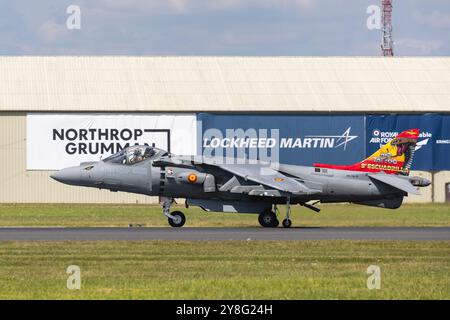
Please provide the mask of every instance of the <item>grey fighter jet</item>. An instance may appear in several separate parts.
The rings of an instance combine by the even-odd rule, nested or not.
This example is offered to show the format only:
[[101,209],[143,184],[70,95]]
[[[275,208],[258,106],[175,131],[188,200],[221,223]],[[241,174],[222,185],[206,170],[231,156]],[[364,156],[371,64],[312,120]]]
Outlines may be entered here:
[[410,177],[409,173],[419,133],[419,129],[411,129],[403,132],[365,160],[349,166],[341,166],[325,164],[315,164],[310,167],[281,164],[276,165],[259,161],[248,161],[244,164],[238,164],[236,159],[231,159],[197,156],[178,156],[152,146],[131,146],[101,161],[82,163],[78,166],[66,168],[54,173],[51,177],[60,182],[71,185],[107,189],[114,192],[121,191],[160,197],[163,213],[172,227],[182,227],[186,220],[185,215],[179,211],[170,212],[170,208],[175,198],[186,198],[186,207],[197,206],[206,211],[246,213],[259,214],[259,224],[264,227],[275,227],[279,225],[277,205],[286,204],[286,211],[282,225],[287,228],[291,226],[290,207],[297,204],[318,212],[317,203],[328,203],[349,202],[364,205],[394,209],[401,206],[404,196],[410,194],[419,194],[416,187],[425,187],[431,183],[422,177]]

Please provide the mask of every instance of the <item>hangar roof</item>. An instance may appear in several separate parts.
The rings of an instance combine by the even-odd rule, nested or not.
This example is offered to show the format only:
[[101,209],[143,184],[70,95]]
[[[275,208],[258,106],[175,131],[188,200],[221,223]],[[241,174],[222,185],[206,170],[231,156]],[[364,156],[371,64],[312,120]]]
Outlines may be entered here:
[[0,60],[0,111],[228,111],[255,111],[346,112],[350,111],[385,112],[429,112],[450,111],[450,57],[420,58],[411,57],[399,58],[367,57],[142,57],[108,56],[13,57],[3,56]]

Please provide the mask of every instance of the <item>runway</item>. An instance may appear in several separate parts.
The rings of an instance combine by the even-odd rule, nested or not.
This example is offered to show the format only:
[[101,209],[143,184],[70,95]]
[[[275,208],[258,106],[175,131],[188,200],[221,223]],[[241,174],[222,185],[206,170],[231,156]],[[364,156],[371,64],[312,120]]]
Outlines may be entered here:
[[309,228],[305,227],[288,229],[278,228],[274,229],[254,228],[212,228],[208,227],[198,228],[191,228],[187,227],[181,228],[160,227],[138,228],[115,228],[111,227],[93,228],[54,228],[2,227],[0,231],[0,241],[139,241],[148,240],[191,241],[264,240],[333,240],[341,239],[356,240],[416,240],[420,241],[433,240],[450,240],[450,227],[325,227]]

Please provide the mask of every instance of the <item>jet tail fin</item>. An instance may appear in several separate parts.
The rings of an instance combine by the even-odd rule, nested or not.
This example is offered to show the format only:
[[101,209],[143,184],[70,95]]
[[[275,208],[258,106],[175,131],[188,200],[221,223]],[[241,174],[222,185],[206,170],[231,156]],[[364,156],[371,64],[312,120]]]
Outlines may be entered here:
[[346,166],[322,164],[314,164],[314,167],[367,172],[384,172],[388,174],[409,175],[409,171],[412,165],[415,149],[419,134],[419,129],[412,129],[402,132],[370,156],[362,161],[352,165]]

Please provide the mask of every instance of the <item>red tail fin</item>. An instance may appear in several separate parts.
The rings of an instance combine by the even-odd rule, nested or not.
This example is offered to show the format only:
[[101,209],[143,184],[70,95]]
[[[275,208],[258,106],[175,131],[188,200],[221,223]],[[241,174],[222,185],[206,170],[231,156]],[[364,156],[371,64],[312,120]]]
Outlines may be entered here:
[[346,166],[322,164],[314,164],[314,167],[326,168],[342,170],[346,170],[368,172],[379,172],[383,171],[388,174],[395,174],[408,175],[413,159],[415,148],[419,134],[419,129],[410,129],[401,133],[382,147],[369,157],[362,161],[355,164]]

